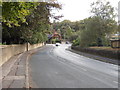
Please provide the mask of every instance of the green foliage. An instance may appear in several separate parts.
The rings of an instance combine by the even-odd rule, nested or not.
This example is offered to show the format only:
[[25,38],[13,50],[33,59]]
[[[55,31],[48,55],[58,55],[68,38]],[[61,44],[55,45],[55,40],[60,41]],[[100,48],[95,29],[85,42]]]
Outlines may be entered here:
[[80,42],[83,42],[79,45],[82,47],[95,46],[108,46],[110,45],[109,38],[106,38],[106,36],[108,36],[115,32],[116,32],[117,26],[117,24],[115,20],[114,19],[115,16],[114,9],[110,4],[109,2],[104,3],[100,1],[96,1],[98,2],[94,2],[91,6],[92,8],[91,12],[95,15],[89,18],[84,20],[84,22],[85,28],[83,32],[81,32],[80,37]]
[[111,19],[115,18],[116,15],[114,11],[116,9],[110,5],[110,2],[103,2],[100,0],[97,1],[92,3],[91,6],[92,10],[91,8],[91,13],[93,13],[95,17],[96,16],[97,16],[103,19]]
[[61,33],[62,38],[65,39],[70,40],[68,41],[73,41],[74,40],[78,37],[77,32],[79,32],[80,29],[81,31],[84,27],[84,24],[83,26],[82,21],[72,22],[68,20],[63,20],[65,21],[53,23],[53,28]]
[[27,2],[3,2],[2,5],[2,20],[4,21],[1,21],[7,24],[5,25],[9,25],[7,26],[11,27],[15,25],[16,26],[20,26],[19,22],[26,22],[26,18],[25,17],[30,14],[31,10],[35,8],[38,4],[39,3]]
[[1,42],[0,45],[3,45]]
[[52,43],[55,44],[56,43],[56,39],[52,39]]
[[57,43],[61,43],[61,40],[57,39],[52,39],[52,43],[54,44]]
[[103,39],[103,46],[110,46],[111,44],[110,39],[105,37]]
[[107,19],[109,20],[100,19],[102,18],[98,17],[94,16],[96,17],[88,18],[89,19],[85,21],[86,24],[85,25],[86,29],[85,30],[81,32],[80,37],[81,42],[84,42],[80,44],[82,45],[80,45],[81,47],[86,46],[84,47],[89,46],[93,46],[91,45],[96,46],[94,45],[99,46],[108,45],[104,43],[106,42],[107,43],[106,39],[107,41],[108,39],[107,40],[106,35],[109,35],[114,32],[115,29],[116,31],[116,22],[113,20]]
[[72,43],[74,43],[71,45],[75,46],[79,46],[80,45],[80,41],[78,37],[75,41],[74,39]]
[[[115,17],[116,15],[114,7],[113,8],[110,4],[110,2],[103,2],[99,0],[98,1],[91,4],[91,10],[92,16],[83,20],[78,21],[74,22],[68,21],[70,20],[65,20],[61,22],[54,23],[53,27],[56,31],[57,30],[59,29],[61,32],[62,38],[64,38],[70,41],[73,41],[73,45],[80,45],[81,47],[98,46],[109,46],[110,44],[110,40],[109,40],[110,35],[116,33],[120,31],[119,27],[118,25],[117,27],[117,22],[115,21]],[[118,29],[116,28],[118,27]]]
[[116,28],[117,31],[115,32],[120,32],[120,25],[119,23],[117,30]]
[[[46,32],[44,31],[49,31],[50,29],[50,20],[49,18],[54,15],[51,14],[52,7],[53,8],[60,9],[61,7],[58,3],[54,3],[40,2],[4,2],[3,5],[3,22],[2,20],[3,26],[3,43],[6,42],[7,44],[20,43],[24,43],[28,42],[32,44],[44,42],[47,40]],[[7,11],[9,12],[6,12]]]

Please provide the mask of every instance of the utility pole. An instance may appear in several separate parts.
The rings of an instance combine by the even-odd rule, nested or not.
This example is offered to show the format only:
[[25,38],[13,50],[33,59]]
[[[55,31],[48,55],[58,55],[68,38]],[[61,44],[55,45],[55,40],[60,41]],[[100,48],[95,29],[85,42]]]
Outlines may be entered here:
[[28,51],[29,51],[29,47],[28,42],[27,40],[26,49]]

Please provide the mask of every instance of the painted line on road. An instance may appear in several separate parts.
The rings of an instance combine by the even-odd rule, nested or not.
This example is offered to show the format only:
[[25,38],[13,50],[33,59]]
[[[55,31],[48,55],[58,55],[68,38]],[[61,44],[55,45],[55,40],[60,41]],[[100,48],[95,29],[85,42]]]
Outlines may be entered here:
[[117,81],[112,81],[115,83],[119,85],[120,85],[120,83]]
[[[60,63],[63,63],[65,65],[69,66],[69,67],[78,71],[81,72],[82,71],[83,74],[85,74],[86,76],[102,83],[106,84],[105,84],[114,88],[114,86],[111,84],[107,82],[105,82],[98,77],[95,77],[93,75],[89,75],[85,73],[87,71],[89,72],[90,71],[83,68],[82,67],[79,67],[79,69],[77,67],[73,67],[73,66],[75,66],[74,64],[71,63],[67,64],[65,63],[64,59],[60,57],[60,58],[57,59],[63,59],[63,60],[56,60],[59,61]],[[57,56],[55,56],[48,53],[49,56],[55,60],[55,58],[54,57],[56,57],[57,58]],[[116,81],[114,83],[118,83]],[[82,70],[84,70],[83,72]],[[70,66],[70,65],[72,65]],[[81,69],[81,71],[80,70]],[[72,66],[72,67],[71,66]]]
[[[73,66],[74,66],[74,68],[76,69],[78,68],[75,68],[77,66],[75,65],[71,62],[68,63]],[[65,58],[61,58],[62,57],[56,56],[60,58],[59,59],[63,59],[65,61],[63,62],[68,62]],[[87,71],[87,69],[85,69],[79,66],[79,68],[83,70],[83,71]]]
[[[58,60],[60,62],[66,64],[64,62],[67,62],[67,60],[63,58],[61,58],[62,57],[56,56],[57,59],[62,59],[62,62],[61,62],[61,60],[60,61]],[[78,67],[84,71],[88,71],[85,69],[81,67]],[[74,64],[71,63],[71,62],[69,63],[70,65],[75,66]],[[49,56],[53,58],[54,57],[48,54]],[[75,68],[75,67],[71,67],[78,70],[78,68]],[[55,56],[54,56],[55,57]]]
[[[73,64],[73,63],[70,63],[70,65],[74,66],[74,68],[80,70],[76,67],[76,65]],[[80,69],[82,69],[83,71],[87,71],[88,70],[79,66]],[[78,66],[78,65],[77,66]],[[76,67],[76,68],[75,67]]]
[[118,83],[120,82],[114,81],[112,82],[117,83]]
[[79,67],[85,71],[88,71],[86,69]]

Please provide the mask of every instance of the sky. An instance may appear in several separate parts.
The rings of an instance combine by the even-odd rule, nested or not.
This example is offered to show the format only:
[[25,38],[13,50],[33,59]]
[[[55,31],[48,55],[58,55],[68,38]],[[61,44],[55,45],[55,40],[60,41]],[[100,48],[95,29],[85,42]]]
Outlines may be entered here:
[[[82,20],[90,16],[91,15],[90,12],[91,8],[90,7],[91,3],[96,1],[98,0],[58,0],[58,2],[62,4],[62,10],[56,11],[52,11],[55,13],[57,14],[55,15],[61,15],[65,16],[61,18],[60,21],[62,21],[66,19],[69,20],[73,21],[77,21]],[[118,7],[118,3],[120,0],[103,0],[105,1],[109,1],[113,7],[119,8]]]

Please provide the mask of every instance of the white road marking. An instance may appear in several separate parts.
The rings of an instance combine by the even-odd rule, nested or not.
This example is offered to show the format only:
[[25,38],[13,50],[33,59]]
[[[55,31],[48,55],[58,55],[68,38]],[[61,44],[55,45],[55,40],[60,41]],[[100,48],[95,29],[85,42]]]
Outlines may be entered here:
[[113,81],[115,83],[119,83],[117,81]]

